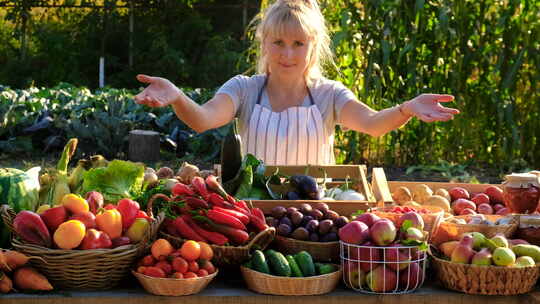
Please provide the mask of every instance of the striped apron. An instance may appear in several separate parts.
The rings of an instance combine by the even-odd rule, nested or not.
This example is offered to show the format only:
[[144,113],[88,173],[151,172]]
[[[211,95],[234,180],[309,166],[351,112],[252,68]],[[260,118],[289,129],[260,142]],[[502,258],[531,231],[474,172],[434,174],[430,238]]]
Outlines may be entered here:
[[243,145],[243,151],[254,155],[268,165],[323,165],[335,163],[333,152],[333,137],[326,134],[321,113],[315,103],[308,87],[308,93],[311,105],[306,107],[298,106],[289,108],[281,112],[274,112],[261,105],[261,97],[267,83],[267,78],[258,93],[257,100],[249,121],[241,131]]

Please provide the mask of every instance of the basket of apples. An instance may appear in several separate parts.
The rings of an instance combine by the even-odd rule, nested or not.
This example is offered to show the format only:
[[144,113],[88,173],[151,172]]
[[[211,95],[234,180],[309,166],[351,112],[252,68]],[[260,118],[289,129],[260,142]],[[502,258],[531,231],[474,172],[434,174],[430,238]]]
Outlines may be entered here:
[[540,247],[529,244],[525,240],[507,238],[501,234],[488,238],[480,232],[463,233],[458,241],[450,241],[442,243],[437,246],[431,245],[430,252],[434,268],[441,283],[447,288],[469,294],[496,295],[513,295],[527,293],[533,289],[540,275]]
[[131,266],[140,254],[144,252],[147,242],[155,238],[163,216],[153,217],[150,204],[147,213],[139,209],[139,203],[130,199],[121,199],[115,205],[111,204],[104,205],[103,195],[96,191],[90,191],[83,197],[71,193],[63,196],[60,204],[52,207],[42,206],[35,212],[24,210],[17,214],[7,205],[3,205],[0,209],[4,222],[13,233],[12,244],[16,250],[27,255],[42,258],[33,260],[31,264],[45,274],[54,286],[61,288],[93,290],[110,289],[122,280],[129,272]]
[[380,218],[376,214],[368,212],[360,215],[339,230],[340,242],[340,255],[343,271],[343,280],[348,287],[364,293],[391,294],[399,294],[412,292],[422,286],[425,277],[427,244],[426,240],[428,233],[424,231],[424,223],[422,217],[417,212],[408,212],[404,214],[397,220],[397,224],[388,219]]
[[216,276],[218,271],[214,266],[211,261],[214,255],[211,246],[204,242],[197,242],[193,240],[188,240],[183,243],[180,248],[174,248],[168,240],[164,239],[158,239],[151,245],[150,254],[139,260],[137,269],[132,272],[146,291],[154,295],[171,296],[178,296],[196,294],[203,290]]

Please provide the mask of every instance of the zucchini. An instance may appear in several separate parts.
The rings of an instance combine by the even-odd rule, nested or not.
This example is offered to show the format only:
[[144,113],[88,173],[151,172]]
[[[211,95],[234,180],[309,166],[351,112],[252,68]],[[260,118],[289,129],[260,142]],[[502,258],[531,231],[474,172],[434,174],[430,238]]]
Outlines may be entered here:
[[269,266],[273,273],[279,276],[283,276],[290,277],[292,273],[290,266],[285,257],[282,253],[281,253],[270,249],[265,252],[268,262]]
[[270,274],[270,271],[267,263],[266,258],[262,251],[258,250],[253,251],[253,256],[251,262],[252,269],[263,273]]
[[315,266],[313,260],[311,256],[308,252],[304,251],[301,251],[294,256],[295,260],[299,266],[303,274],[307,277],[316,275]]

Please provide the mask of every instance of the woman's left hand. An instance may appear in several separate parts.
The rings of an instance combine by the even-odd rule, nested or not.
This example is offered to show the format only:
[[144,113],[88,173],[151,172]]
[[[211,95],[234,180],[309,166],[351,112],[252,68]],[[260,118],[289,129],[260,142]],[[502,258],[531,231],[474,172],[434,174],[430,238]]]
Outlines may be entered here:
[[414,116],[425,122],[446,121],[453,119],[455,114],[460,114],[459,110],[442,106],[439,102],[449,102],[454,100],[454,96],[442,94],[421,94],[413,99],[404,103],[405,104],[400,105],[403,112],[407,115]]

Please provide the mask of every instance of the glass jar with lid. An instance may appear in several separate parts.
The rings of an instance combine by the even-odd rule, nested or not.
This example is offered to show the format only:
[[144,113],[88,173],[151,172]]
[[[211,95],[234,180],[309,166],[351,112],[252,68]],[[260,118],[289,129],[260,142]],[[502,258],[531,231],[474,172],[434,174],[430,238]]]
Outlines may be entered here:
[[505,181],[503,184],[503,199],[506,206],[510,211],[512,213],[526,214],[535,212],[540,201],[540,183],[538,175],[527,173],[515,173],[505,176]]

